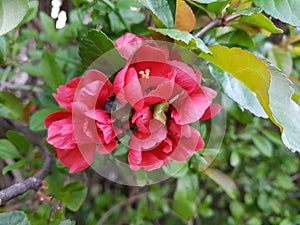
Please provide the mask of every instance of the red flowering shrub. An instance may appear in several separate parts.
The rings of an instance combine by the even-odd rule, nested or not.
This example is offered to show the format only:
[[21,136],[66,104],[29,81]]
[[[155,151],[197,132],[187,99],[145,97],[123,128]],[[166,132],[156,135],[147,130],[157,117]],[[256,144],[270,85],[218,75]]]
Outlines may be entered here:
[[[118,39],[115,44],[122,56],[129,60],[127,65],[116,74],[113,86],[101,72],[94,70],[88,71],[86,76],[74,79],[65,85],[58,88],[58,94],[53,94],[59,105],[67,109],[49,115],[45,120],[45,124],[48,129],[48,142],[53,145],[61,162],[70,168],[71,173],[80,171],[88,167],[93,162],[97,144],[99,153],[103,154],[111,152],[116,148],[118,135],[121,135],[120,127],[124,133],[131,133],[131,138],[129,142],[128,159],[129,166],[133,171],[142,168],[146,170],[153,170],[168,164],[170,159],[183,162],[203,148],[204,144],[199,132],[189,124],[202,120],[208,119],[216,115],[221,109],[220,105],[212,104],[212,100],[216,97],[217,93],[208,87],[201,86],[202,75],[200,71],[194,69],[180,60],[180,55],[170,49],[165,45],[161,46],[153,40],[128,33]],[[131,107],[130,111],[124,110],[129,121],[122,121],[114,115],[112,106],[114,101],[119,101],[123,107]]]

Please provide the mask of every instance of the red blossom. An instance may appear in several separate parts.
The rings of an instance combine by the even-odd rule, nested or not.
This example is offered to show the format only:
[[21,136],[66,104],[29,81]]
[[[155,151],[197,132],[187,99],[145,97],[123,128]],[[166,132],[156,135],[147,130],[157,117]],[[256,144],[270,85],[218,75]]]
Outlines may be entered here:
[[60,105],[68,110],[63,110],[50,114],[45,121],[45,125],[48,130],[48,136],[47,141],[54,147],[61,162],[66,166],[70,168],[70,173],[78,172],[87,168],[93,161],[96,149],[96,145],[98,145],[98,152],[102,154],[108,153],[114,150],[117,146],[116,133],[112,123],[114,122],[107,113],[102,110],[106,101],[112,94],[112,85],[108,80],[105,75],[98,71],[94,70],[89,70],[86,75],[80,78],[75,78],[65,85],[58,88],[58,94],[54,95]]

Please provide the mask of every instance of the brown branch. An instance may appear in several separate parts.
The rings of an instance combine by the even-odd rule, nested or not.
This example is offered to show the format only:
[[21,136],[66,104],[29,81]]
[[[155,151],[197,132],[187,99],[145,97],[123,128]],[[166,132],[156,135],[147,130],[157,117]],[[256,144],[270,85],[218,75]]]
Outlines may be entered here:
[[52,168],[54,162],[50,152],[44,145],[42,141],[41,142],[42,138],[39,133],[32,132],[28,127],[18,122],[8,120],[0,117],[0,130],[14,130],[19,131],[24,134],[25,137],[33,144],[40,147],[43,151],[45,160],[43,165],[41,169],[33,176],[28,178],[22,182],[14,184],[0,191],[0,206],[4,204],[13,198],[23,194],[29,190],[36,190],[41,187],[41,182],[50,172]]
[[204,36],[207,32],[216,27],[222,26],[226,26],[227,24],[233,20],[234,20],[242,16],[242,14],[232,14],[232,15],[225,17],[219,17],[207,24],[204,28],[194,35],[196,37],[200,37]]

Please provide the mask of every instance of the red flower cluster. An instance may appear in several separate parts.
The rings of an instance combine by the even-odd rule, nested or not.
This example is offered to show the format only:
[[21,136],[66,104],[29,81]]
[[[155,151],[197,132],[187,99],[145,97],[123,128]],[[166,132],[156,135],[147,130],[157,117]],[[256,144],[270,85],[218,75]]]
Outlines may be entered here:
[[[129,33],[116,40],[115,45],[123,57],[127,58],[129,63],[117,74],[113,86],[101,72],[93,70],[88,71],[86,76],[74,79],[65,85],[58,88],[58,94],[54,96],[58,103],[66,109],[52,114],[46,118],[45,123],[48,130],[48,142],[54,146],[61,162],[70,168],[71,173],[80,171],[86,168],[92,163],[97,146],[99,153],[104,154],[113,151],[117,145],[117,137],[128,131],[133,132],[129,144],[128,160],[130,168],[134,170],[142,168],[146,170],[153,170],[168,164],[170,159],[178,161],[185,161],[197,151],[203,148],[204,143],[198,131],[189,125],[194,122],[211,118],[221,110],[221,106],[211,102],[218,95],[214,90],[200,85],[202,77],[201,72],[192,68],[180,60],[180,56],[170,50],[165,46],[160,46],[155,42],[145,37],[140,37]],[[127,126],[122,126],[123,121],[116,121],[112,113],[105,111],[105,105],[113,98],[124,106],[128,105],[132,108]],[[119,129],[123,127],[123,132]]]

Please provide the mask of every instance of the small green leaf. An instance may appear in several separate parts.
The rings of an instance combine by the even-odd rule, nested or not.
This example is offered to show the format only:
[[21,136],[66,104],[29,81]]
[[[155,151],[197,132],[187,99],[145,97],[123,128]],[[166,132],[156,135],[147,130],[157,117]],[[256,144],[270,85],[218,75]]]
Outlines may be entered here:
[[26,14],[28,7],[28,0],[2,0],[0,3],[0,35],[2,35],[10,31],[19,25],[19,24],[22,20]]
[[26,215],[23,211],[12,211],[14,212],[5,213],[1,213],[0,216],[0,225],[30,225],[30,223]]
[[210,65],[210,71],[212,75],[217,81],[221,86],[225,94],[237,103],[238,103],[241,108],[249,110],[250,112],[256,116],[264,118],[268,118],[268,116],[265,112],[256,96],[248,89],[238,80],[224,71],[212,65],[211,67]]
[[15,131],[11,131],[11,130],[6,133],[6,135],[7,139],[12,143],[21,151],[24,153],[27,153],[29,149],[30,144],[28,140],[21,134]]
[[29,64],[25,64],[20,67],[22,71],[26,72],[31,75],[36,76],[43,76],[43,71],[41,67],[41,65],[33,65]]
[[172,206],[174,210],[182,219],[187,220],[191,218],[197,210],[197,197],[199,189],[199,187],[198,178],[196,174],[192,175],[188,175],[184,176],[178,178],[176,188],[173,199]]
[[1,65],[6,55],[6,41],[4,37],[2,36],[0,36],[0,63]]
[[46,190],[47,193],[54,196],[59,198],[60,197],[64,194],[63,193],[62,191],[64,187],[65,175],[61,173],[57,172],[53,172],[45,178],[46,183],[48,184],[48,188]]
[[268,157],[271,157],[273,154],[273,148],[269,140],[257,134],[254,134],[252,137],[254,143],[258,150],[264,155]]
[[48,35],[47,40],[56,41],[57,41],[58,37],[57,31],[56,31],[55,27],[55,23],[53,19],[45,13],[44,12],[40,12],[39,17],[40,15],[40,20],[43,28],[47,35]]
[[46,83],[50,86],[53,91],[55,91],[58,86],[63,84],[65,83],[65,79],[64,75],[58,65],[53,55],[50,51],[46,50],[43,53],[41,63],[41,67],[43,72],[43,76],[45,80]]
[[38,10],[38,1],[34,0],[32,0],[28,2],[28,6],[29,6],[28,10],[25,16],[22,21],[22,25],[23,24],[27,23],[35,18],[37,14]]
[[47,116],[51,113],[55,112],[57,110],[51,109],[42,109],[33,113],[31,117],[30,118],[29,126],[31,130],[35,131],[39,131],[47,129],[46,128],[44,125],[44,121]]
[[284,50],[277,47],[275,47],[268,51],[268,58],[271,62],[274,65],[284,72],[285,74],[289,75],[292,73],[293,67],[293,61],[290,53],[289,52]]
[[24,119],[23,112],[23,105],[21,99],[20,99],[13,94],[12,93],[4,92],[0,92],[0,116],[2,116],[11,119],[19,120],[23,120]]
[[270,32],[275,33],[282,33],[283,31],[275,26],[270,19],[265,16],[264,14],[260,13],[258,14],[253,14],[250,16],[243,16],[237,21],[242,22],[248,23],[253,25],[258,26]]
[[174,26],[174,20],[171,9],[169,5],[167,0],[138,0],[139,4],[140,3],[151,11],[167,28],[173,28]]
[[26,164],[27,160],[28,159],[24,158],[22,159],[21,159],[15,163],[11,165],[9,165],[3,168],[2,173],[4,175],[10,171],[16,169],[18,169],[22,167]]
[[229,176],[218,170],[209,168],[205,171],[206,175],[207,175],[223,189],[230,198],[235,199],[238,193],[238,191],[237,187],[235,183]]
[[87,194],[87,188],[84,186],[83,186],[82,182],[72,182],[74,183],[70,183],[63,188],[63,192],[64,196],[61,199],[67,208],[72,211],[78,211],[85,199]]
[[0,139],[0,158],[3,159],[8,159],[17,158],[15,159],[21,158],[21,156],[19,152],[15,146],[9,141],[5,139]]
[[180,41],[186,44],[187,47],[192,48],[190,49],[196,48],[200,49],[202,52],[207,53],[211,53],[207,46],[204,43],[200,38],[196,38],[191,34],[189,32],[176,30],[177,29],[171,29],[153,28],[149,28],[150,32],[152,29],[152,31],[157,32],[163,35],[173,39],[177,41]]
[[300,1],[298,0],[267,0],[269,1],[263,0],[253,0],[254,4],[255,4],[262,9],[268,14],[275,18],[276,18],[282,21],[290,24],[294,26],[300,26],[300,17],[299,13],[300,5]]

